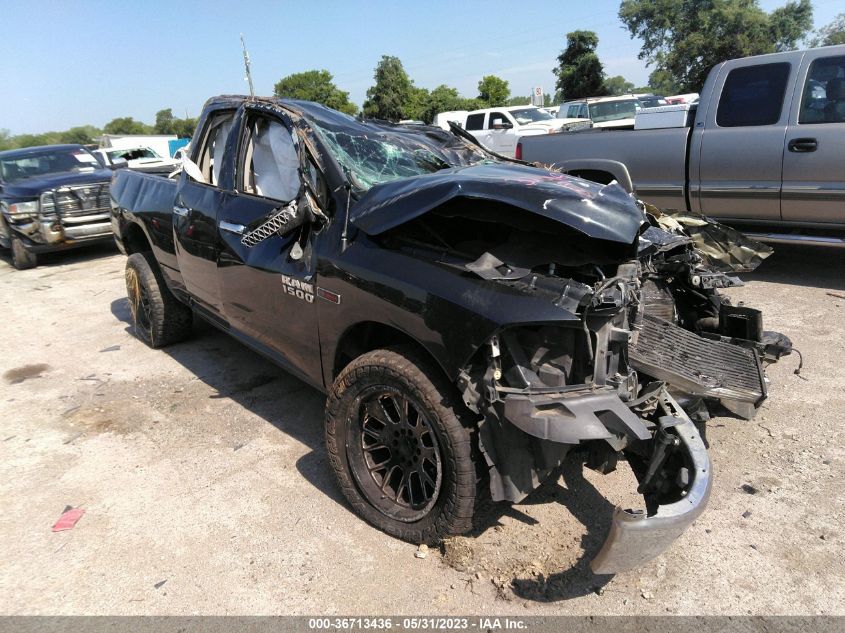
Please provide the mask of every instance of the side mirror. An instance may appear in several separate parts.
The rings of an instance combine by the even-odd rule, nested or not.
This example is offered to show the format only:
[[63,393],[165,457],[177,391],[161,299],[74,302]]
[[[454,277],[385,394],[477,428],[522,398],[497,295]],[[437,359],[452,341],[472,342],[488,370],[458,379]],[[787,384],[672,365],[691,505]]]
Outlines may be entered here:
[[128,161],[124,158],[120,157],[112,160],[111,164],[109,166],[110,169],[115,170],[126,168],[128,168]]
[[491,127],[493,129],[508,129],[512,128],[512,124],[509,123],[500,118],[497,118],[493,120]]

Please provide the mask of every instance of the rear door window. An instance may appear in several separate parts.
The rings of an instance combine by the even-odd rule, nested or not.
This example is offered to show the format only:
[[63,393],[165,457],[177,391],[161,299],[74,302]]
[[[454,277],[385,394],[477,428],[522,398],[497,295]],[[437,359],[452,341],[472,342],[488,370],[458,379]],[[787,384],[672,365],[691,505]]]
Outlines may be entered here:
[[472,114],[467,117],[466,124],[466,130],[479,130],[483,129],[485,113],[479,113],[477,114]]
[[235,111],[226,111],[211,117],[202,136],[202,141],[199,147],[196,166],[199,170],[187,169],[188,176],[198,182],[217,186],[223,161],[224,150],[229,133],[232,127],[235,114]]
[[736,68],[728,73],[719,102],[716,121],[718,126],[725,127],[762,126],[775,124],[780,120],[790,68],[790,63],[774,63]]

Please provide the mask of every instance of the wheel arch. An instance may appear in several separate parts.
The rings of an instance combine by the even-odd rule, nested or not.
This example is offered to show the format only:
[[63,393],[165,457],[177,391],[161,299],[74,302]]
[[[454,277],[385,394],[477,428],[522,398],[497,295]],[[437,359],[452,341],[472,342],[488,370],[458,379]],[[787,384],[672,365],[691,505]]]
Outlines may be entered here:
[[406,332],[394,326],[377,321],[368,320],[359,322],[348,327],[338,340],[330,359],[330,365],[326,382],[330,385],[348,364],[361,355],[374,350],[401,345],[409,346],[430,360],[451,383],[453,380],[443,363],[435,354],[418,340]]
[[573,159],[555,163],[555,166],[568,174],[603,184],[609,184],[612,180],[616,180],[628,193],[634,193],[634,186],[629,172],[625,164],[618,161],[599,159]]
[[152,243],[145,230],[136,222],[129,222],[123,232],[122,241],[127,255],[152,251]]

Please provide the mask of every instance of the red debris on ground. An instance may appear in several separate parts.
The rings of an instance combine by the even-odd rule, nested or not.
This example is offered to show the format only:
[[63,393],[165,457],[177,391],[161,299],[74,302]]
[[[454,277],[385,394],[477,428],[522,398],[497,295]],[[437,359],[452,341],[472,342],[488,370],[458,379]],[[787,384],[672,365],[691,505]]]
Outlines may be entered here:
[[52,530],[54,532],[62,531],[72,529],[84,514],[85,510],[81,508],[69,508],[60,517],[57,522],[53,525]]

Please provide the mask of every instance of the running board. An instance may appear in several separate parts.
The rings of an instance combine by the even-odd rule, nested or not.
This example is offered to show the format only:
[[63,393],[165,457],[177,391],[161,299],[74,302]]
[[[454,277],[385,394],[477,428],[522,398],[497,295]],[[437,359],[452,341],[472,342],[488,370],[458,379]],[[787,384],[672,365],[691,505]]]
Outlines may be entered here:
[[816,246],[824,246],[838,248],[845,248],[845,238],[825,236],[816,236],[784,233],[786,234],[774,233],[761,233],[747,232],[743,231],[744,235],[758,241],[767,243],[790,244],[802,244]]

